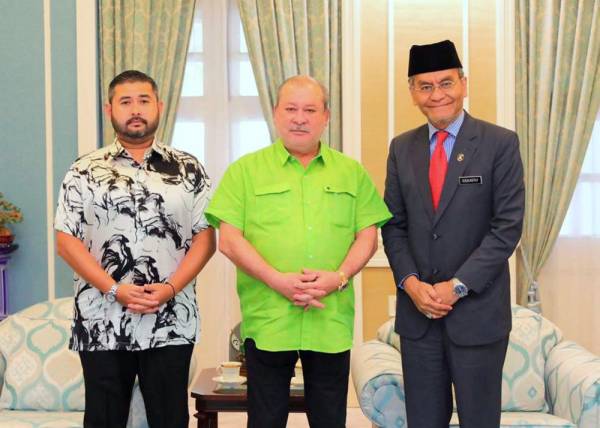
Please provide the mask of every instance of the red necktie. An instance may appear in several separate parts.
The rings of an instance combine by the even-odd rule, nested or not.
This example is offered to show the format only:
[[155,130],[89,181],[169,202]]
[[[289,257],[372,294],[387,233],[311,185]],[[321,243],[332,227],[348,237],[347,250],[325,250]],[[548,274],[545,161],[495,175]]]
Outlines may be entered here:
[[448,132],[442,130],[438,130],[436,136],[436,145],[431,158],[430,163],[429,176],[432,199],[434,210],[437,210],[439,203],[442,191],[447,170],[448,163],[443,144],[448,135]]

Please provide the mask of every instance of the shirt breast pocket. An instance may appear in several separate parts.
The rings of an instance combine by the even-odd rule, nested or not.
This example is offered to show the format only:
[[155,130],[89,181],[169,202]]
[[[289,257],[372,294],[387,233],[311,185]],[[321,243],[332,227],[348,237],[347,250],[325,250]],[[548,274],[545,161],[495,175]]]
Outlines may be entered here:
[[276,183],[255,188],[256,213],[257,223],[267,225],[274,225],[286,222],[291,214],[291,186],[287,183]]
[[354,226],[356,194],[356,191],[348,186],[336,184],[333,184],[324,186],[326,215],[331,219],[331,223],[337,226],[346,227],[350,227]]

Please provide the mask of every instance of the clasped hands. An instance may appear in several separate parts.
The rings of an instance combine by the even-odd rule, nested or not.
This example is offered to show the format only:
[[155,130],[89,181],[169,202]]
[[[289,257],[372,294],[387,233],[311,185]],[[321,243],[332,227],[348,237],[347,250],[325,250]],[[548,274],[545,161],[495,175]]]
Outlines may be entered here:
[[337,272],[327,271],[316,271],[308,269],[303,269],[301,273],[282,273],[278,272],[275,278],[270,282],[270,286],[291,301],[294,305],[304,307],[306,311],[311,307],[322,309],[326,306],[320,300],[332,292],[337,290],[340,283],[340,277]]
[[173,297],[173,292],[171,287],[166,284],[157,283],[140,285],[130,284],[120,284],[117,290],[116,298],[118,302],[129,310],[134,313],[145,314],[154,313],[158,311],[160,306],[165,303]]
[[439,282],[433,285],[419,280],[414,276],[405,279],[404,289],[407,293],[420,312],[429,318],[434,319],[438,319],[447,315],[452,309],[453,305],[457,302],[458,298],[453,292],[454,288],[453,284],[451,280],[447,281]]

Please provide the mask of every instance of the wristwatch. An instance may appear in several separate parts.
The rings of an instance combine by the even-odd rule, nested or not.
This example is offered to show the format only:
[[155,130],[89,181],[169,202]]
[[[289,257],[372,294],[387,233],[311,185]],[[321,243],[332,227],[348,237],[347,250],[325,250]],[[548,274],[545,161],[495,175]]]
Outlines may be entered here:
[[466,285],[463,283],[457,278],[453,278],[452,280],[453,286],[453,291],[454,295],[460,298],[467,296],[469,291]]
[[113,303],[116,301],[117,291],[119,286],[120,285],[116,283],[111,286],[111,287],[109,291],[104,295],[105,300],[109,303]]
[[349,281],[344,272],[340,270],[338,273],[340,277],[340,283],[338,286],[338,291],[341,292],[346,289],[349,283]]

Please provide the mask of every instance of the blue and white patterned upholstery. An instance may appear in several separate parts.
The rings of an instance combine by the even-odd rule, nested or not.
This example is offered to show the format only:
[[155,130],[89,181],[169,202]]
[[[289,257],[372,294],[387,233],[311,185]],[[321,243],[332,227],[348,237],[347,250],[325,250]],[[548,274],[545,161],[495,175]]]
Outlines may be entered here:
[[31,411],[6,411],[4,410],[0,412],[0,427],[21,428],[79,428],[83,426],[83,412],[53,412]]
[[547,382],[548,400],[553,413],[567,419],[576,421],[578,428],[600,428],[600,358],[590,353],[579,345],[571,341],[561,341],[550,353],[545,365],[545,378]]
[[513,324],[503,371],[503,377],[502,410],[511,412],[530,411],[547,413],[549,409],[545,395],[544,367],[550,350],[562,339],[562,334],[556,326],[538,314],[519,306],[514,306],[512,310]]
[[6,362],[2,393],[0,397],[0,408],[15,410],[70,411],[84,411],[84,393],[82,372],[78,355],[67,348],[69,337],[70,321],[59,319],[32,319],[14,314],[0,325],[0,350]]
[[[33,305],[5,319],[0,325],[0,428],[35,427],[83,427],[84,389],[80,360],[76,353],[68,349],[72,316],[73,298],[62,298]],[[127,428],[148,428],[144,404],[139,388],[136,382],[133,395]]]
[[[515,305],[513,309],[513,326],[503,372],[502,413],[501,427],[561,427],[600,428],[600,359],[573,342],[563,341],[561,331],[549,321],[536,313]],[[407,427],[399,337],[393,330],[394,319],[390,319],[379,328],[376,340],[366,342],[352,352],[352,375],[359,402],[363,412],[376,426],[390,428],[403,428]],[[458,427],[458,419],[455,413],[449,426]]]

